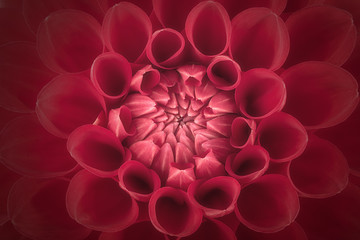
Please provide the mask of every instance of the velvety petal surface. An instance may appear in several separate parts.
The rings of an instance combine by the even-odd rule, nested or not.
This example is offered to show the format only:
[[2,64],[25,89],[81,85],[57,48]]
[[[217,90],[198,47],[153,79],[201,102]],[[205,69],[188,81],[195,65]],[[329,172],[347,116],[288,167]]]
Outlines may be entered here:
[[112,131],[119,139],[121,141],[127,137],[129,136],[133,136],[136,132],[135,125],[133,124],[131,112],[126,106],[122,106],[119,108],[110,110],[109,114],[108,125],[108,129]]
[[2,203],[0,206],[0,225],[3,225],[10,220],[9,219],[7,207],[8,195],[13,185],[20,177],[20,175],[19,175],[14,172],[10,170],[2,164],[0,164],[0,202]]
[[236,117],[232,122],[231,127],[230,144],[235,148],[243,148],[247,146],[248,145],[253,145],[255,138],[256,122],[253,120],[248,119],[241,117]]
[[236,0],[215,0],[218,2],[222,4],[226,9],[229,14],[230,18],[232,18],[240,12],[249,8],[260,7],[265,7],[270,9],[275,13],[279,15],[280,15],[285,8],[287,4],[287,0],[244,0],[240,1]]

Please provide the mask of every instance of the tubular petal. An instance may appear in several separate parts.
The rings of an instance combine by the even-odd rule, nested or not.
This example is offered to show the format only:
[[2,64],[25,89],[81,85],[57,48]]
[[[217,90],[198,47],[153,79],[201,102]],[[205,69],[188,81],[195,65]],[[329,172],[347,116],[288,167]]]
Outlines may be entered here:
[[150,221],[143,221],[134,224],[131,226],[119,232],[113,233],[104,233],[104,232],[100,235],[99,240],[145,240],[143,239],[152,240],[167,240],[167,239],[164,234],[163,234],[156,230]]
[[236,237],[232,229],[220,221],[213,219],[207,219],[202,222],[202,223],[198,230],[193,234],[189,236],[180,239],[183,240],[198,240],[202,239],[215,240],[236,240]]
[[349,117],[356,107],[359,100],[358,85],[355,79],[350,73],[343,69],[334,65],[322,62],[305,62],[296,65],[286,70],[281,75],[286,85],[288,95],[284,111],[289,113],[299,119],[307,129],[314,129],[331,127],[342,122]]
[[238,208],[236,212],[239,219],[244,225],[253,230],[259,232],[276,232],[283,229],[294,221],[299,211],[299,201],[297,193],[288,179],[282,175],[274,174],[271,174],[260,177],[251,184],[243,188],[237,203]]
[[126,138],[126,137],[135,135],[136,131],[135,125],[133,124],[132,119],[131,111],[126,106],[122,106],[119,108],[110,110],[109,115],[108,125],[108,129],[112,131],[119,139],[121,141]]
[[88,78],[82,76],[70,75],[60,75],[47,84],[39,93],[37,101],[36,112],[40,122],[47,131],[58,137],[67,138],[70,133],[76,128],[82,125],[92,123],[96,120],[101,111],[105,109],[105,103],[103,98],[101,97],[93,86]]
[[285,8],[287,3],[287,0],[243,0],[240,2],[237,0],[215,0],[218,2],[222,4],[226,9],[231,19],[237,14],[240,12],[249,8],[258,7],[265,7],[270,9],[275,13],[279,15],[280,15]]
[[325,61],[339,66],[346,62],[354,48],[356,40],[356,31],[351,14],[343,10],[329,6],[323,5],[325,6],[316,6],[302,9],[296,12],[289,17],[286,22],[290,37],[291,48],[288,58],[286,62],[286,66],[291,66],[298,63],[311,60],[320,61]]
[[282,112],[278,112],[267,118],[261,121],[257,129],[257,142],[266,149],[269,153],[271,160],[278,162],[284,162],[289,161],[297,157],[302,154],[307,144],[308,139],[306,131],[299,121],[290,115]]
[[232,122],[231,127],[230,144],[235,148],[240,148],[240,149],[245,147],[248,145],[253,145],[255,140],[255,137],[256,123],[254,120],[250,120],[242,117],[236,117]]
[[183,36],[177,31],[170,28],[166,28],[154,32],[151,39],[148,47],[146,50],[147,56],[151,63],[158,67],[165,69],[169,69],[177,67],[182,61],[185,53],[184,51],[185,47],[185,41]]
[[234,210],[238,197],[240,193],[240,184],[236,180],[231,177],[225,176],[219,176],[206,180],[198,180],[194,182],[189,186],[188,191],[189,200],[196,206],[203,210],[205,216],[213,218],[221,217],[230,213]]
[[75,10],[60,10],[48,16],[40,25],[37,34],[37,47],[40,57],[45,65],[52,70],[59,73],[72,73],[79,72],[90,69],[92,63],[96,56],[100,54],[103,50],[103,43],[101,37],[101,27],[97,20],[90,15],[81,11]]
[[215,138],[207,141],[204,141],[201,145],[204,150],[212,149],[214,155],[220,162],[225,163],[226,159],[228,155],[235,151],[235,150],[230,144],[230,142],[228,138]]
[[106,46],[110,50],[119,53],[125,57],[129,62],[134,63],[142,56],[150,40],[152,33],[152,28],[150,20],[146,13],[140,7],[128,2],[120,2],[108,10],[105,16],[102,27],[102,32]]
[[126,191],[135,199],[139,201],[146,202],[150,199],[152,193],[159,189],[161,184],[159,176],[153,170],[149,169],[144,165],[140,162],[131,160],[124,163],[120,168],[118,174],[120,187]]
[[254,119],[259,119],[267,117],[271,115],[276,112],[280,111],[283,107],[285,103],[286,99],[286,92],[285,85],[282,79],[278,75],[271,71],[266,69],[252,69],[243,74],[242,81],[236,89],[235,94],[235,99],[238,106],[240,110],[246,117]]
[[197,179],[206,178],[210,178],[218,176],[225,175],[225,170],[223,164],[218,161],[212,151],[212,149],[208,149],[203,155],[205,157],[202,157],[194,156],[195,166],[196,166],[195,171]]
[[277,70],[284,64],[289,52],[290,42],[287,29],[281,18],[267,8],[250,8],[238,14],[232,21],[232,32],[229,52],[231,57],[238,63],[244,71],[254,68],[266,68],[272,70]]
[[169,186],[177,188],[182,189],[186,191],[188,187],[192,182],[196,180],[196,178],[194,172],[194,164],[192,163],[171,163],[169,169],[169,174],[166,183],[167,186]]
[[239,85],[241,78],[241,71],[240,67],[235,61],[230,58],[226,56],[216,56],[209,65],[207,69],[207,75],[212,83],[219,89],[222,90],[228,91],[234,89]]
[[40,124],[35,116],[31,115],[24,115],[13,120],[1,131],[0,138],[0,154],[1,162],[12,170],[22,175],[34,177],[52,177],[65,175],[75,168],[76,164],[67,151],[66,146],[66,140],[55,137],[46,131]]
[[341,151],[334,145],[328,141],[319,138],[313,135],[309,140],[307,147],[302,155],[292,161],[289,168],[289,177],[301,196],[313,198],[326,198],[334,195],[342,191],[346,186],[348,182],[349,168],[345,157]]
[[111,177],[117,175],[117,171],[123,162],[126,161],[129,156],[125,151],[121,143],[114,133],[105,128],[94,125],[83,125],[72,132],[68,139],[67,146],[68,150],[71,155],[81,166],[97,176],[104,177]]
[[36,50],[35,44],[24,42],[16,42],[3,45],[0,49],[0,69],[1,73],[0,86],[1,84],[0,93],[0,106],[8,110],[25,113],[32,112],[34,111],[36,103],[36,97],[41,88],[55,75],[45,67],[41,61]]
[[128,61],[122,56],[120,54],[107,52],[100,55],[95,59],[92,65],[90,77],[95,87],[100,94],[110,99],[118,99],[122,97],[128,93],[130,86],[132,76],[132,72],[131,67]]
[[198,229],[201,224],[202,220],[202,211],[193,205],[189,200],[187,195],[184,191],[177,189],[169,187],[163,187],[154,193],[151,198],[149,202],[149,213],[150,219],[155,228],[159,231],[163,233],[167,234],[171,236],[177,236],[182,237],[190,235],[194,233]]
[[160,75],[159,71],[151,67],[151,65],[147,65],[142,69],[135,73],[131,81],[131,85],[130,85],[132,90],[140,92],[143,95],[147,95],[151,94],[153,88],[157,86],[160,81]]
[[53,239],[54,240],[61,240],[68,239],[81,240],[87,237],[91,231],[87,228],[80,225],[70,218],[67,212],[65,204],[65,197],[69,182],[68,180],[61,178],[45,179],[47,180],[28,178],[23,177],[15,183],[9,194],[8,205],[9,216],[16,230],[32,239],[45,240]]
[[190,12],[186,20],[185,27],[185,32],[188,39],[190,43],[193,47],[197,56],[201,57],[205,57],[216,56],[224,53],[227,49],[229,45],[231,28],[231,24],[230,19],[224,7],[220,4],[216,2],[212,1],[204,1],[195,6]]
[[73,177],[68,188],[66,198],[66,204],[69,215],[78,222],[86,227],[97,231],[110,232],[115,232],[120,231],[132,225],[137,220],[139,208],[135,200],[125,191],[120,188],[117,182],[109,178],[100,178],[93,175],[85,170],[82,170]]
[[250,182],[264,174],[267,169],[268,169],[269,163],[270,158],[268,153],[265,149],[260,146],[248,146],[244,148],[239,152],[235,155],[230,155],[226,161],[225,168],[228,174],[239,181],[241,184]]

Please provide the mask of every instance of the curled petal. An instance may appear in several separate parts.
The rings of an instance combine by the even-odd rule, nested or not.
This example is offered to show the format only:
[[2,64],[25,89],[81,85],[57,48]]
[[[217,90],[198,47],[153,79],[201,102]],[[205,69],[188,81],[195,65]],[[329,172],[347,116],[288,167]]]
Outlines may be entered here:
[[290,42],[288,33],[285,24],[280,17],[267,8],[250,8],[238,14],[232,21],[232,32],[229,52],[231,57],[246,71],[253,68],[266,68],[272,70],[278,69],[284,64],[289,52]]
[[284,111],[289,113],[299,119],[307,129],[314,129],[330,127],[342,122],[349,117],[357,105],[359,100],[358,85],[355,79],[350,73],[339,67],[323,62],[305,62],[296,65],[283,72],[281,76],[284,80],[287,90],[287,99]]
[[127,2],[120,2],[108,10],[105,16],[102,27],[102,32],[107,48],[124,56],[129,62],[134,63],[142,56],[150,40],[152,33],[152,26],[149,18],[143,10],[134,4]]
[[258,143],[266,149],[269,153],[271,160],[278,162],[284,162],[289,161],[297,157],[302,154],[307,144],[308,139],[306,131],[299,121],[290,115],[282,112],[279,112],[263,120],[259,125],[257,129]]
[[49,15],[40,25],[37,34],[37,46],[40,57],[46,66],[56,72],[63,73],[69,73],[79,72],[90,69],[92,63],[96,56],[100,54],[103,50],[103,44],[101,36],[101,27],[97,20],[90,15],[84,12],[75,10],[60,10]]
[[234,94],[235,93],[231,92],[220,91],[212,97],[208,104],[208,108],[204,110],[208,110],[210,114],[218,114],[220,115],[226,113],[235,113],[239,112],[235,102]]
[[209,80],[206,80],[202,82],[202,83],[199,87],[195,88],[195,93],[196,99],[202,101],[200,102],[205,102],[217,93],[218,90],[211,84]]
[[143,239],[152,240],[167,240],[167,239],[163,233],[161,233],[157,230],[156,230],[150,221],[144,221],[133,224],[132,226],[131,226],[119,232],[113,233],[108,233],[104,232],[100,234],[99,240],[145,240]]
[[218,161],[212,151],[212,148],[204,153],[204,157],[198,157],[194,156],[195,166],[196,166],[195,171],[197,179],[202,178],[211,178],[216,176],[220,176],[225,174],[225,172],[223,164]]
[[0,137],[0,155],[2,163],[17,173],[28,176],[37,177],[52,177],[65,175],[75,168],[76,164],[67,151],[66,146],[66,140],[54,136],[47,132],[40,124],[35,116],[29,115],[31,116],[21,116],[11,121],[2,131]]
[[0,106],[7,109],[7,110],[19,112],[33,112],[35,108],[37,95],[41,88],[55,75],[44,66],[39,57],[35,45],[31,43],[23,42],[17,42],[4,45],[0,49],[0,70],[1,74],[0,85],[1,85],[0,92]]
[[128,107],[124,106],[122,106],[119,108],[110,110],[109,115],[108,125],[108,129],[115,133],[115,134],[119,139],[121,141],[126,137],[135,135],[136,131],[135,125],[132,122],[132,117],[131,112]]
[[202,83],[202,81],[206,73],[206,68],[204,67],[205,66],[192,64],[193,65],[188,65],[182,66],[176,70],[179,72],[179,73],[182,79],[186,85],[200,86]]
[[258,119],[265,118],[282,109],[285,103],[286,99],[286,92],[285,85],[282,79],[278,75],[271,71],[266,69],[253,69],[243,74],[242,81],[235,91],[235,99],[238,106],[240,110],[246,117],[254,119]]
[[126,191],[135,199],[139,201],[146,202],[150,199],[152,193],[160,188],[161,183],[158,175],[153,170],[149,169],[141,163],[137,161],[126,161],[120,168],[118,174],[120,187]]
[[144,96],[140,94],[132,94],[128,96],[123,104],[129,108],[131,112],[133,117],[136,118],[140,116],[142,116],[146,114],[156,112],[157,110],[155,106],[156,106],[156,102],[147,96]]
[[345,157],[337,147],[328,141],[319,138],[313,135],[309,140],[307,147],[302,155],[292,161],[289,168],[289,177],[301,196],[315,198],[326,198],[334,195],[342,191],[346,186],[348,182],[349,168]]
[[303,9],[296,12],[289,17],[286,22],[290,37],[290,44],[291,42],[290,52],[285,66],[290,66],[305,61],[313,60],[318,61],[326,61],[339,66],[346,62],[355,47],[356,39],[356,31],[351,14],[343,10],[325,5],[323,6],[316,6]]
[[231,128],[230,144],[235,148],[243,148],[247,146],[248,145],[253,145],[255,138],[256,123],[254,120],[250,120],[242,117],[237,117],[232,121]]
[[234,89],[239,85],[241,78],[241,69],[239,65],[233,60],[230,58],[226,56],[216,56],[209,65],[207,69],[207,75],[212,83],[219,89],[227,91],[230,90]]
[[139,208],[135,200],[125,191],[120,188],[117,182],[110,178],[99,178],[85,170],[82,170],[73,177],[68,188],[66,198],[66,204],[69,215],[76,221],[88,228],[98,231],[109,232],[113,232],[120,231],[132,225],[137,220]]
[[181,240],[198,240],[202,239],[221,240],[236,240],[236,237],[232,229],[220,221],[213,219],[207,219],[209,220],[204,220],[198,230],[193,234],[189,236],[181,238]]
[[91,232],[89,229],[82,226],[69,217],[66,209],[65,200],[66,191],[69,185],[69,181],[62,178],[57,178],[42,180],[43,179],[26,178],[24,177],[15,183],[9,194],[8,207],[9,216],[16,230],[32,239],[46,240],[50,239],[59,240],[68,239],[81,240],[86,238]]
[[131,67],[129,63],[124,57],[119,54],[115,53],[108,52],[100,55],[95,59],[92,65],[90,77],[95,87],[100,94],[110,99],[118,99],[122,97],[128,93],[132,76],[132,72]]
[[249,8],[260,7],[265,7],[270,9],[275,13],[279,15],[280,15],[285,8],[287,4],[287,0],[242,0],[240,5],[238,0],[217,0],[217,2],[221,3],[226,9],[231,19],[237,14],[240,12]]
[[227,49],[229,45],[231,28],[231,24],[230,19],[224,7],[220,4],[216,2],[212,1],[205,1],[200,3],[191,10],[186,20],[185,27],[185,32],[188,39],[190,43],[193,47],[197,56],[204,57],[216,56],[224,53]]
[[180,64],[183,59],[184,55],[185,43],[184,37],[178,32],[170,28],[166,28],[154,32],[151,39],[148,47],[146,51],[148,59],[156,66],[167,69],[175,68]]
[[177,189],[168,187],[161,188],[153,194],[149,202],[149,213],[150,219],[155,228],[159,231],[166,234],[173,236],[177,236],[182,237],[190,235],[194,233],[199,227],[202,221],[202,211],[193,205],[189,200],[187,195],[184,191]]
[[186,190],[191,183],[196,180],[196,178],[194,172],[194,164],[192,163],[171,163],[169,169],[169,174],[166,183],[167,186],[169,186]]
[[123,162],[126,161],[129,156],[125,151],[121,143],[114,133],[105,128],[94,125],[83,125],[72,132],[68,139],[67,146],[69,152],[74,159],[83,167],[92,173],[101,177],[111,177],[117,175],[117,171]]
[[207,141],[205,141],[201,144],[202,148],[206,151],[206,150],[210,149],[213,151],[214,155],[220,162],[225,163],[227,156],[233,152],[234,152],[235,149],[230,145],[230,140],[227,138],[214,138]]
[[235,155],[230,155],[226,161],[225,168],[228,174],[239,181],[241,183],[246,183],[250,182],[264,174],[267,169],[268,169],[269,163],[270,158],[268,153],[265,149],[260,146],[248,146],[244,148],[239,152]]
[[137,72],[133,77],[131,81],[131,85],[130,85],[132,90],[138,91],[143,95],[147,95],[151,94],[152,90],[160,81],[160,74],[158,70],[152,68],[151,65],[147,65],[142,69]]
[[[138,6],[142,9],[149,15],[150,15],[153,9],[152,8],[152,0],[128,0],[126,1],[134,4]],[[105,12],[110,8],[120,2],[120,0],[97,0],[99,3],[101,9]]]
[[47,84],[39,93],[37,101],[36,112],[40,122],[47,131],[58,137],[67,138],[70,133],[76,128],[82,125],[92,123],[96,120],[101,111],[105,110],[105,104],[104,99],[100,96],[92,85],[89,79],[80,76],[66,75],[60,75]]
[[230,213],[234,210],[238,197],[240,193],[240,184],[236,180],[231,177],[225,176],[219,176],[206,180],[198,180],[194,182],[189,186],[188,191],[189,200],[196,206],[204,211],[204,215],[213,218],[221,217]]
[[236,213],[240,221],[247,227],[258,232],[276,232],[283,229],[294,221],[299,211],[299,201],[297,193],[288,179],[282,175],[274,174],[271,174],[260,177],[251,184],[242,189],[242,191],[238,199]]

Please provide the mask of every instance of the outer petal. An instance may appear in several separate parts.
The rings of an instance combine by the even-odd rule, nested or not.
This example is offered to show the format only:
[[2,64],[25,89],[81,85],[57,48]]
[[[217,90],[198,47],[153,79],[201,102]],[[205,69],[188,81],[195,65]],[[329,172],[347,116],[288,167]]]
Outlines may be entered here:
[[31,43],[21,42],[17,42],[2,46],[0,49],[0,70],[1,74],[0,85],[1,85],[0,92],[0,106],[12,111],[21,112],[30,112],[34,111],[36,103],[36,97],[41,88],[55,75],[45,67],[39,58],[35,45]]
[[16,230],[32,239],[47,240],[49,239],[60,240],[68,239],[81,240],[85,238],[90,234],[90,230],[80,225],[70,218],[66,210],[65,201],[65,196],[68,185],[69,185],[68,180],[60,178],[43,180],[27,178],[22,178],[16,182],[10,192],[8,202],[8,209],[10,218]]
[[281,75],[286,85],[288,95],[284,111],[289,113],[299,119],[302,123],[308,129],[326,128],[337,124],[345,120],[352,113],[359,101],[358,85],[355,79],[350,73],[339,67],[323,62],[305,62],[296,65],[288,69]]
[[66,141],[50,134],[41,126],[36,117],[37,116],[21,116],[11,121],[2,131],[0,137],[0,154],[2,163],[17,173],[28,176],[37,177],[51,177],[64,175],[71,171],[76,166],[76,162],[71,157],[67,151],[66,146]]
[[[150,15],[153,9],[152,8],[152,1],[150,0],[129,0],[126,2],[130,2],[138,6],[142,9],[149,15]],[[103,11],[105,12],[110,8],[121,1],[122,0],[98,0],[100,6]]]
[[260,232],[276,232],[286,227],[294,221],[299,211],[299,201],[297,193],[287,178],[281,175],[273,174],[261,176],[251,184],[243,188],[237,203],[238,205],[237,215],[239,219],[244,225],[253,230]]
[[252,69],[243,74],[242,82],[240,83],[235,92],[235,100],[240,110],[246,117],[254,119],[259,119],[267,117],[271,115],[276,112],[280,111],[283,107],[285,103],[286,99],[286,92],[285,85],[283,81],[278,75],[271,71],[266,69]]
[[230,19],[226,11],[222,5],[218,3],[211,1],[207,1],[199,3],[196,7],[191,10],[186,20],[185,27],[185,32],[188,39],[190,43],[193,47],[195,51],[195,54],[201,58],[208,56],[208,57],[223,54],[227,49],[229,45],[231,28],[231,24]]
[[326,198],[334,195],[342,191],[346,186],[348,182],[349,168],[345,157],[341,151],[333,144],[327,141],[314,136],[312,136],[309,140],[307,147],[302,155],[291,162],[289,169],[289,177],[301,196],[313,198]]
[[129,227],[119,232],[113,233],[104,233],[104,232],[100,235],[99,240],[145,240],[143,239],[152,240],[167,240],[167,239],[164,234],[156,230],[150,221],[144,221],[142,222],[136,223]]
[[150,200],[149,205],[149,214],[151,221],[156,229],[166,234],[173,236],[179,236],[181,237],[190,235],[194,233],[199,227],[201,223],[202,219],[202,211],[194,206],[189,200],[187,195],[184,191],[177,189],[169,187],[163,187],[153,194]]
[[289,17],[286,22],[290,37],[291,48],[288,58],[286,62],[286,66],[290,66],[300,62],[312,60],[321,61],[326,61],[340,66],[348,59],[355,46],[356,38],[356,29],[353,23],[352,16],[347,12],[340,9],[328,6],[317,6],[303,9],[296,12]]
[[270,9],[275,13],[279,15],[280,15],[285,8],[288,0],[242,0],[241,2],[237,0],[217,0],[217,2],[221,3],[226,9],[230,16],[230,18],[232,18],[240,12],[249,8],[256,7],[265,7]]
[[104,99],[100,96],[92,85],[89,79],[81,76],[69,75],[60,75],[47,84],[39,93],[36,108],[36,112],[40,122],[46,130],[55,135],[60,137],[65,138],[76,128],[82,125],[95,122],[100,112],[105,109],[105,104]]
[[100,178],[93,175],[85,170],[82,170],[75,175],[72,179],[69,186],[66,197],[66,205],[70,216],[82,225],[94,230],[108,232],[113,232],[120,231],[133,224],[137,218],[139,209],[135,200],[125,191],[121,189],[115,180],[108,178]]
[[279,69],[283,64],[288,56],[290,44],[289,40],[289,36],[285,25],[281,18],[274,13],[270,9],[264,8],[250,8],[238,14],[232,21],[232,32],[229,52],[231,57],[238,62],[242,69],[246,71],[252,68],[266,68],[272,70]]
[[81,11],[73,10],[60,10],[49,15],[40,25],[37,34],[37,46],[40,57],[46,66],[56,72],[63,73],[71,72],[69,73],[79,72],[90,69],[90,67],[95,57],[103,51],[103,43],[101,37],[101,27],[97,20],[90,15]]
[[189,186],[188,191],[189,200],[196,206],[204,211],[205,216],[213,218],[221,217],[230,213],[234,210],[238,197],[240,193],[240,184],[236,180],[231,177],[225,176],[219,176],[206,180],[198,180],[194,182]]
[[[0,225],[2,225],[9,221],[8,211],[7,209],[8,195],[13,185],[20,177],[19,175],[10,170],[2,164],[0,164],[0,202],[2,203],[0,206]],[[0,229],[0,236],[2,236],[1,233],[2,232]]]
[[72,132],[68,139],[67,146],[69,152],[74,159],[83,167],[94,174],[103,177],[111,177],[116,175],[119,168],[123,162],[127,160],[128,157],[121,143],[114,133],[105,128],[94,125],[83,125]]
[[131,89],[139,92],[143,95],[148,95],[152,93],[152,89],[157,86],[160,81],[160,74],[158,70],[151,67],[151,65],[146,66],[135,73],[131,81]]
[[237,117],[232,121],[231,128],[230,144],[235,148],[243,148],[247,146],[248,145],[253,145],[255,140],[255,137],[256,123],[254,120],[250,120],[242,117]]
[[107,52],[100,55],[95,59],[92,65],[91,69],[91,73],[90,77],[95,87],[100,94],[110,99],[118,99],[122,97],[129,92],[130,85],[131,81],[132,73],[131,67],[128,61],[122,56],[120,54]]
[[129,136],[133,136],[136,132],[136,130],[135,126],[132,121],[132,117],[131,112],[126,106],[122,106],[119,108],[110,110],[109,114],[108,129],[115,133],[115,134],[119,139],[121,141],[125,138]]
[[107,48],[121,54],[131,63],[136,62],[144,52],[150,40],[152,33],[152,28],[150,20],[146,13],[140,7],[128,2],[120,2],[108,10],[105,16],[102,27],[102,32]]

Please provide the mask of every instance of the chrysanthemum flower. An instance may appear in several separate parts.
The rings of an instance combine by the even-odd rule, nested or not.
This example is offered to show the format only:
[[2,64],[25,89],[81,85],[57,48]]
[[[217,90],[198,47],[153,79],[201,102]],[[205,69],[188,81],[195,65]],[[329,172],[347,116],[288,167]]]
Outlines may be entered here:
[[360,6],[357,1],[317,0],[219,0],[215,1],[135,0],[19,0],[0,2],[0,98],[2,130],[0,136],[0,239],[64,240],[110,240],[147,239],[180,240],[293,239],[302,240],[339,239],[350,240],[360,238],[360,144],[358,94],[360,46],[357,34],[360,28]]

